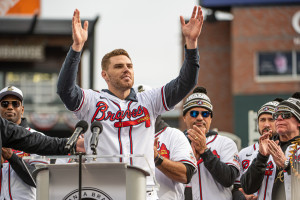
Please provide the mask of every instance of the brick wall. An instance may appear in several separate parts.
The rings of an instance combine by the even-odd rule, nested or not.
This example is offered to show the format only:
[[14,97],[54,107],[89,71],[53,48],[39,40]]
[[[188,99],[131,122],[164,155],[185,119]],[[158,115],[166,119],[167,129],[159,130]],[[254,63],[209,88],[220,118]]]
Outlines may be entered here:
[[293,43],[294,38],[300,36],[294,30],[291,23],[293,15],[300,10],[300,6],[270,6],[266,7],[239,7],[231,9],[234,16],[231,28],[232,54],[231,53],[232,73],[232,90],[234,95],[249,94],[271,94],[292,93],[296,91],[300,91],[300,81],[278,82],[256,82],[255,77],[256,61],[255,56],[258,51],[283,51],[300,50],[300,46]]

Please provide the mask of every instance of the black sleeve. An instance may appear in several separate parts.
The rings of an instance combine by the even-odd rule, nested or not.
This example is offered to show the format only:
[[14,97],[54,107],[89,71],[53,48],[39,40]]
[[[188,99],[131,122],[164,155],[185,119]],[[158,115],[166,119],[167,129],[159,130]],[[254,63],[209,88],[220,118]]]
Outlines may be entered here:
[[6,120],[0,117],[0,130],[2,142],[3,147],[11,148],[24,151],[28,153],[33,153],[41,155],[65,155],[70,152],[64,148],[66,144],[68,139],[64,138],[60,139],[60,138],[51,137],[43,135],[39,133],[34,132],[32,133],[24,128]]
[[76,79],[78,70],[78,66],[80,61],[81,52],[77,52],[72,50],[72,48],[70,48],[59,74],[57,85],[57,93],[65,105],[70,111],[74,111],[75,109],[79,107],[82,97],[82,93],[80,88],[76,83]]
[[246,196],[245,198],[244,194],[238,189],[242,186],[234,184],[234,186],[232,192],[232,197],[233,195],[232,199],[235,200],[246,200]]
[[205,167],[211,174],[215,180],[225,187],[229,187],[233,185],[235,180],[239,175],[239,170],[235,167],[231,165],[228,165],[220,161],[220,159],[212,153],[210,149],[202,154],[201,153],[201,158],[203,159]]
[[12,157],[9,159],[8,160],[8,161],[13,169],[16,173],[23,181],[24,182],[29,185],[33,187],[36,187],[36,184],[32,176],[32,172],[33,172],[35,168],[33,165],[29,165],[28,163],[24,162],[24,160],[13,153]]
[[197,83],[198,79],[199,68],[200,68],[199,64],[199,60],[198,49],[186,49],[185,47],[185,59],[184,61],[178,77],[165,85],[165,89],[166,103],[169,108],[173,107],[174,106],[178,103],[194,88]]
[[261,186],[262,182],[264,178],[265,171],[267,166],[267,163],[269,156],[263,156],[262,154],[258,153],[257,158],[255,158],[251,164],[246,172],[242,175],[241,180],[241,184],[243,189],[246,194],[252,194],[258,191]]
[[187,184],[190,183],[192,176],[195,174],[196,170],[195,172],[195,167],[189,164],[183,163],[185,165],[186,169]]

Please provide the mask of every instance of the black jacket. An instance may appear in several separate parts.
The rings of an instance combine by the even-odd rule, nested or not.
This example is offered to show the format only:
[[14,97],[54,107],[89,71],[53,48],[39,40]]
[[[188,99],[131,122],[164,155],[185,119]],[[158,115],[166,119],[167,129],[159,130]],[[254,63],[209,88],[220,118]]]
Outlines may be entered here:
[[64,148],[67,142],[67,139],[63,139],[46,136],[42,135],[39,133],[32,133],[24,128],[6,120],[0,117],[0,132],[1,136],[0,141],[0,154],[2,154],[2,147],[12,148],[17,150],[21,150],[29,153],[33,153],[41,155],[65,155],[70,153]]

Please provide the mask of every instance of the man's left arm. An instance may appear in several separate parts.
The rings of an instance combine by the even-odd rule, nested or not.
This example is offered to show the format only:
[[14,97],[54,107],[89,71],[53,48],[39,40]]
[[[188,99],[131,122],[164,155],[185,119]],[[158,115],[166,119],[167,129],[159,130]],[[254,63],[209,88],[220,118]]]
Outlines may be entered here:
[[185,49],[185,59],[181,68],[179,76],[175,79],[166,84],[164,89],[165,93],[166,102],[168,107],[171,108],[173,107],[183,99],[194,87],[197,83],[198,79],[198,74],[200,66],[199,65],[199,58],[197,46],[198,38],[200,35],[203,23],[203,16],[202,11],[200,5],[199,7],[195,6],[191,17],[188,23],[186,25],[183,16],[180,17],[182,32],[185,39],[186,44]]
[[221,161],[217,156],[212,153],[210,149],[209,149],[202,154],[201,153],[201,158],[203,158],[204,164],[207,169],[211,174],[217,182],[219,182],[222,186],[226,187],[230,187],[234,182],[236,178],[237,178],[239,174],[239,170],[234,166],[233,165],[229,165]]
[[159,170],[172,180],[175,181],[182,183],[189,183],[192,177],[194,169],[194,167],[188,164],[183,163],[170,160],[164,157],[162,163],[158,166],[156,166]]

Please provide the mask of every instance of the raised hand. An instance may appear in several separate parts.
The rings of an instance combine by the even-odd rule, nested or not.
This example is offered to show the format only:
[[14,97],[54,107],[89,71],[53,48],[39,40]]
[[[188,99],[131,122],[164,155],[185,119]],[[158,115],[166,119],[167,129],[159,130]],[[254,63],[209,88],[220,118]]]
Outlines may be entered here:
[[269,142],[268,140],[268,145],[269,151],[272,156],[274,161],[276,164],[276,166],[278,166],[282,168],[284,167],[284,163],[287,158],[286,158],[284,153],[278,144],[274,141],[270,140]]
[[269,138],[271,134],[270,131],[271,131],[270,129],[269,133],[267,133],[263,135],[259,138],[259,151],[262,155],[266,156],[270,155],[268,148],[268,141],[270,141]]
[[85,21],[84,23],[84,27],[82,28],[80,17],[80,13],[78,9],[75,9],[72,20],[72,34],[73,40],[72,49],[75,51],[80,52],[82,49],[88,37],[88,21]]
[[182,32],[184,36],[186,41],[187,49],[195,49],[197,46],[197,40],[201,32],[202,27],[203,23],[203,15],[202,10],[200,6],[195,6],[191,17],[188,23],[186,25],[184,19],[181,15],[180,17]]
[[198,160],[200,159],[200,155],[204,153],[205,149],[207,149],[206,142],[206,137],[205,132],[206,134],[206,128],[200,128],[194,125],[193,124],[193,129],[189,129],[188,132],[188,137],[191,141],[191,145],[193,149],[196,159]]

